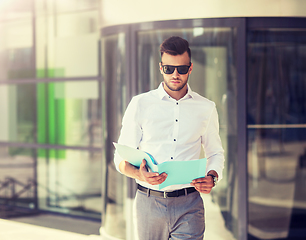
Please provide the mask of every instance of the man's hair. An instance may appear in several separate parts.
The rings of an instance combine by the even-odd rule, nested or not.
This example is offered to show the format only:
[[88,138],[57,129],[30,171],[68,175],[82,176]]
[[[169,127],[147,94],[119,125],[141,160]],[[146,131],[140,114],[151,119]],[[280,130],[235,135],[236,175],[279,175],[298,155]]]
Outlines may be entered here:
[[174,56],[178,55],[182,55],[183,53],[187,51],[188,54],[191,62],[191,52],[190,50],[188,41],[180,37],[174,36],[173,36],[169,38],[163,41],[163,42],[160,46],[160,48],[161,58],[165,52],[166,53]]

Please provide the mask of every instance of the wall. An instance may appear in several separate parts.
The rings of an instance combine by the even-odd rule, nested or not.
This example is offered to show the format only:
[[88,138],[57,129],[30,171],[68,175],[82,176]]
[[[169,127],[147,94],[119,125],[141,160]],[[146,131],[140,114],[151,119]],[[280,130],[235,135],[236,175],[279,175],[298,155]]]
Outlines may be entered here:
[[216,18],[231,17],[253,17],[268,16],[272,17],[281,16],[285,17],[292,16],[306,16],[306,1],[296,0],[213,0],[215,1],[207,0],[179,1],[171,0],[157,0],[153,1],[149,0],[101,0],[100,23],[102,27],[113,25],[140,22],[176,19]]

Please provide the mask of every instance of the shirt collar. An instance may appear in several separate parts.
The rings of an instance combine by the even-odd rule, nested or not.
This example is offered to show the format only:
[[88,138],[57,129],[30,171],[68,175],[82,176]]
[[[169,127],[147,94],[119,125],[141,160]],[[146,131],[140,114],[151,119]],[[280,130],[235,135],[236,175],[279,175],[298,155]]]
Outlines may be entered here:
[[[159,97],[161,100],[165,97],[169,97],[169,96],[166,91],[165,91],[163,86],[163,82],[162,81],[157,89],[157,92]],[[187,84],[187,93],[182,99],[194,98],[194,93],[191,89],[188,83]]]

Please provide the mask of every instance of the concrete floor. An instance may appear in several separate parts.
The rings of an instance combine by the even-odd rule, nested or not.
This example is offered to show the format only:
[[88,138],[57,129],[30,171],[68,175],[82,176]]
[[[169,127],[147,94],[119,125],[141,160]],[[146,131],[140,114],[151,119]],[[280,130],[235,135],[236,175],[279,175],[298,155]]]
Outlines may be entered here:
[[24,223],[30,224],[43,227],[51,228],[64,231],[72,232],[85,235],[99,235],[99,229],[101,226],[101,222],[99,221],[93,221],[75,218],[70,217],[66,216],[50,214],[39,214],[37,215],[27,216],[8,219],[15,222]]
[[[8,220],[0,219],[0,240],[52,240],[62,240],[102,240],[102,236],[99,235],[99,231],[101,224],[98,220],[97,222],[87,220],[68,217],[67,216],[48,214],[27,216],[15,218],[11,218]],[[206,211],[206,218],[210,221],[206,221],[205,240],[235,240],[231,233],[225,228],[224,222],[218,205],[212,202],[211,195],[203,195]]]
[[[60,240],[101,240],[101,237],[93,234],[89,235],[66,231],[34,225],[28,223],[18,222],[14,220],[8,220],[0,219],[0,239],[3,240],[55,240],[53,239]],[[55,218],[54,221],[59,220]],[[51,217],[49,220],[53,219]],[[60,224],[61,222],[56,223]]]

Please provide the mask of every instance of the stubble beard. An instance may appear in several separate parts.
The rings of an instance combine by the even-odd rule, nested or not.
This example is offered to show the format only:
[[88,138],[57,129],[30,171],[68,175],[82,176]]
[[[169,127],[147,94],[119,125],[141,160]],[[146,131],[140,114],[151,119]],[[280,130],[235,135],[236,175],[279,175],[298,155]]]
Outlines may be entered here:
[[[183,85],[182,85],[176,88],[171,87],[164,78],[164,82],[168,89],[170,89],[172,91],[179,91],[183,89],[186,85],[188,81],[189,77],[188,75],[187,80]],[[177,80],[181,81],[181,79],[172,79],[169,81],[173,80]]]

